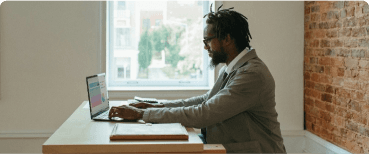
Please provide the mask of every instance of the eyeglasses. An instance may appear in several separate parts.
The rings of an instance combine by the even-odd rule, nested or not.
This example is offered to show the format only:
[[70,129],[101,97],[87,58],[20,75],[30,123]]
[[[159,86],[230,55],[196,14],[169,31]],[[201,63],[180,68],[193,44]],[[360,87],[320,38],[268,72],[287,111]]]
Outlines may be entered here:
[[216,38],[216,36],[212,36],[212,37],[205,38],[203,41],[206,47],[207,45],[208,47],[208,43],[214,38]]

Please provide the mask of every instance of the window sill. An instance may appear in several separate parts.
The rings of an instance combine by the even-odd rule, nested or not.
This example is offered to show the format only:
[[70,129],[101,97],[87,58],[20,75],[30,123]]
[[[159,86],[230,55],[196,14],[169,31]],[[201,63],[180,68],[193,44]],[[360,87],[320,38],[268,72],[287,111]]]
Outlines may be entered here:
[[109,99],[112,100],[122,100],[133,99],[134,97],[135,96],[152,98],[163,99],[173,100],[174,99],[183,99],[201,95],[206,93],[207,92],[212,88],[210,87],[109,87],[108,90],[109,94]]

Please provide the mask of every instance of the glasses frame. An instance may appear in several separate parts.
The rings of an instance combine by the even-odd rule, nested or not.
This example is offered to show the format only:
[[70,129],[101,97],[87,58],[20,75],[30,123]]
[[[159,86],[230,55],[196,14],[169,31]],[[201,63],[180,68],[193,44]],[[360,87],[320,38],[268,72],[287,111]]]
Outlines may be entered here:
[[215,36],[210,37],[204,38],[203,43],[204,41],[205,46],[208,46],[208,43],[213,39],[217,37]]

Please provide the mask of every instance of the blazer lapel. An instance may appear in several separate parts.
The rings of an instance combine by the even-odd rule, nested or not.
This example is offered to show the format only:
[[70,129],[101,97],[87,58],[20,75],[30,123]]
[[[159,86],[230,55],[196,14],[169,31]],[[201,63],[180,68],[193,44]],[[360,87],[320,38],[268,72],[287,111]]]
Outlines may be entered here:
[[256,49],[253,49],[250,51],[237,62],[233,67],[231,73],[228,74],[225,79],[223,79],[223,75],[226,70],[224,65],[222,68],[220,72],[221,72],[219,77],[213,87],[207,99],[208,100],[214,96],[216,94],[222,89],[223,89],[226,84],[231,77],[232,76],[236,73],[237,69],[241,67],[246,64],[249,60],[257,57],[255,50]]

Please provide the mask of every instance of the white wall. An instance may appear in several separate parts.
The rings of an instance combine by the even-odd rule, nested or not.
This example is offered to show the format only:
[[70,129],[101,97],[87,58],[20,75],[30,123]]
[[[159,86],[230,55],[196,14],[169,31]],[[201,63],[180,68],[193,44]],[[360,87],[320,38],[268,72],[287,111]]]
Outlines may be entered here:
[[[32,134],[50,134],[56,130],[87,97],[85,77],[100,72],[100,52],[101,48],[100,17],[100,2],[12,2],[6,1],[1,4],[0,9],[0,90],[1,94],[0,103],[0,152],[41,152],[41,144],[37,147],[26,147],[31,143],[40,143],[47,138],[38,138],[24,139],[12,138],[12,136],[22,137],[21,133]],[[224,8],[233,7],[246,16],[249,20],[252,37],[251,45],[256,49],[258,55],[268,66],[276,81],[276,93],[277,109],[282,130],[303,130],[303,15],[304,9],[303,2],[237,2],[225,1]],[[19,143],[19,148],[9,147],[15,143]]]
[[252,37],[251,45],[256,51],[258,55],[266,64],[274,77],[276,84],[276,108],[279,115],[278,120],[280,121],[282,130],[303,130],[303,68],[304,48],[303,44],[304,38],[304,1],[276,2],[255,2],[251,1],[237,2],[225,1],[223,8],[235,7],[233,8],[244,15],[248,18],[250,32]]

